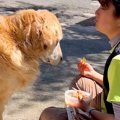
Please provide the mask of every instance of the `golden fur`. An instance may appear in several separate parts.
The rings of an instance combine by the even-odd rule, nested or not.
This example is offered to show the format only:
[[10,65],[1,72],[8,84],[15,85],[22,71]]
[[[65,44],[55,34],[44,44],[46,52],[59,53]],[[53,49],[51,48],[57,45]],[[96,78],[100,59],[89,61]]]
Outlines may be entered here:
[[59,42],[62,37],[62,31],[61,26],[58,20],[55,15],[50,12],[46,10],[39,10],[37,11],[30,9],[26,10],[21,10],[17,12],[13,15],[7,16],[0,16],[0,120],[2,120],[2,114],[4,110],[4,106],[7,101],[14,91],[26,85],[31,82],[31,81],[36,79],[39,74],[39,65],[43,62],[49,63],[52,64],[57,64],[61,61],[62,55],[62,53],[60,47]]

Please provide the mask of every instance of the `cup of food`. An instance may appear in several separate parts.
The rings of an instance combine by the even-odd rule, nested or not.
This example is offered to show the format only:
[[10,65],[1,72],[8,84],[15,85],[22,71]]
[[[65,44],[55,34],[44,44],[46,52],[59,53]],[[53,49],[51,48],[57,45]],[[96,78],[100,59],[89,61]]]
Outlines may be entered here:
[[65,93],[65,102],[66,106],[77,107],[81,106],[80,105],[80,102],[78,102],[82,99],[86,102],[88,102],[88,104],[91,100],[91,94],[87,92],[80,90],[66,90]]

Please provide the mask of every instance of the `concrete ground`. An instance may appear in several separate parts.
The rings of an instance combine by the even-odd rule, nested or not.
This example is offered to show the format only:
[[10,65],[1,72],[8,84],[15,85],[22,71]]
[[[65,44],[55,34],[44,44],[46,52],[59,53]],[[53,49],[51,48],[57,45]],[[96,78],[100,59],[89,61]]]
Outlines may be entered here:
[[82,57],[86,57],[87,61],[93,65],[95,69],[102,73],[103,71],[105,61],[108,55],[108,51],[110,47],[107,40],[109,40],[105,36],[100,33],[96,31],[95,26],[95,21],[94,23],[95,17],[94,13],[99,3],[95,0],[39,0],[41,1],[35,0],[0,0],[0,14],[4,15],[11,14],[20,9],[26,9],[30,8],[35,9],[47,9],[51,11],[56,14],[60,21],[63,27],[64,35],[62,42],[61,40],[61,45],[64,57],[62,64],[57,66],[52,66],[44,64],[41,67],[41,74],[39,78],[34,83],[30,85],[26,88],[14,94],[6,106],[6,109],[4,113],[4,120],[38,120],[41,112],[45,108],[51,106],[55,106],[64,107],[64,93],[68,88],[70,81],[74,78],[79,74],[76,65]]

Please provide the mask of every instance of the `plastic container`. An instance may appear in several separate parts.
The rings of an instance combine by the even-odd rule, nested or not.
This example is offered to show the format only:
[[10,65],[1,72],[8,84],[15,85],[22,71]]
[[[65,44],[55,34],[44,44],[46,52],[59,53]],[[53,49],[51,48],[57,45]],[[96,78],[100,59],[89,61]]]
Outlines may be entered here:
[[80,101],[79,103],[80,99],[83,99],[84,101],[89,103],[91,100],[91,94],[87,92],[80,90],[69,90],[65,91],[65,102],[66,106],[77,107],[81,106],[80,105]]

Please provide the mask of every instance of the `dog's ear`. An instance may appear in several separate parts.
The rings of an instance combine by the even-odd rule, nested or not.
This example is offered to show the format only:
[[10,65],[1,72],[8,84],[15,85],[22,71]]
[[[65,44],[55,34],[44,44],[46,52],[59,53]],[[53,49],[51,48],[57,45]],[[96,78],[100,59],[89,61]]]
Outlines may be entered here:
[[[42,50],[47,48],[47,44],[49,46],[53,44],[53,42],[55,42],[57,41],[55,40],[60,38],[56,38],[59,36],[55,34],[58,33],[58,32],[55,27],[54,23],[51,23],[53,22],[49,20],[49,17],[47,17],[41,16],[44,14],[36,14],[38,15],[34,16],[35,17],[34,21],[33,21],[26,26],[23,30],[23,34],[25,39],[24,38],[24,43],[28,46],[32,46],[32,49],[40,49]],[[54,19],[53,20],[54,22]]]
[[28,25],[34,22],[35,21],[36,21],[37,14],[35,10],[31,9],[27,9],[29,10],[21,10],[17,11],[15,15],[13,16],[14,24],[15,22],[17,26],[21,29],[22,29]]
[[[12,20],[14,24],[14,30],[12,26],[12,29],[13,33],[11,34],[16,34],[13,36],[17,36],[17,38],[18,46],[22,47],[22,49],[30,51],[30,49],[38,49],[39,46],[39,49],[42,49],[42,45],[43,47],[45,46],[41,44],[43,44],[44,40],[43,39],[43,35],[47,32],[44,32],[44,19],[38,15],[36,11],[34,10],[21,10],[17,12],[12,18]],[[45,37],[44,39],[46,40]],[[16,35],[20,35],[18,36]]]
[[30,47],[35,50],[36,49],[40,49],[42,52],[42,49],[47,48],[45,47],[47,43],[48,45],[49,43],[48,39],[49,41],[50,39],[51,33],[48,32],[50,31],[45,31],[44,26],[44,24],[43,23],[39,21],[36,21],[32,23],[28,25],[27,25],[23,31],[24,39],[24,46],[29,47]]

